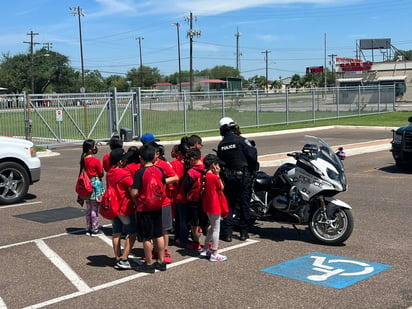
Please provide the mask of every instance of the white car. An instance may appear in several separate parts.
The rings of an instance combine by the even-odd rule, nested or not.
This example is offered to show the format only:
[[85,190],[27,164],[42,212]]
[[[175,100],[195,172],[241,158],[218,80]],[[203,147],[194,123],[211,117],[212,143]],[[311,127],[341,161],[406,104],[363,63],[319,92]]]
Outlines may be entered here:
[[41,166],[40,160],[37,156],[33,143],[29,141],[10,137],[0,136],[0,205],[13,204],[21,201],[27,193],[30,185],[40,180]]

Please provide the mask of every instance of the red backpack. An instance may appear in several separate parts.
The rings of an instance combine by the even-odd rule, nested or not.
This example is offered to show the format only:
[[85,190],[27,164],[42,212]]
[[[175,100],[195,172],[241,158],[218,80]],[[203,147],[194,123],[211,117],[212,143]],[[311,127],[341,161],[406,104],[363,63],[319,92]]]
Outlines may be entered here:
[[99,212],[102,217],[106,219],[111,220],[115,218],[119,215],[120,211],[120,205],[116,190],[111,186],[108,186],[104,194],[103,194],[101,202],[99,208]]
[[188,201],[197,202],[201,201],[201,199],[204,189],[205,178],[205,174],[203,170],[195,169],[194,169],[198,174],[194,180],[194,183],[190,190],[188,191],[186,196],[187,200]]
[[93,191],[92,184],[90,179],[86,172],[83,170],[79,175],[76,183],[75,190],[79,197],[84,198],[89,198],[91,195]]
[[[143,194],[140,195],[139,198],[143,205],[143,211],[151,211],[160,209],[166,197],[165,184],[162,182],[165,177],[163,169],[157,166],[152,166],[148,167],[143,167],[144,169],[142,176],[142,185],[146,186],[142,192]],[[161,172],[159,173],[155,170],[157,169]]]

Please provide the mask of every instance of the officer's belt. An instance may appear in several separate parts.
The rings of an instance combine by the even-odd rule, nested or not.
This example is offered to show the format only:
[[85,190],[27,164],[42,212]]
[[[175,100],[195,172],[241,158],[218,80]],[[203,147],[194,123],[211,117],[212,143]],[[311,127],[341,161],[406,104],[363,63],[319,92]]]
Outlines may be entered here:
[[228,176],[242,176],[246,173],[242,170],[230,170],[226,169],[224,172],[225,175]]

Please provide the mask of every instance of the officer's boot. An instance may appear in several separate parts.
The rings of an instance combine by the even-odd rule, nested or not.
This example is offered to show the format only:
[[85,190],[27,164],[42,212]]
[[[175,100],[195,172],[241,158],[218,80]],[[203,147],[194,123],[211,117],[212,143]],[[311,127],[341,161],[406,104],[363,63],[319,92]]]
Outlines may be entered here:
[[240,230],[240,235],[239,240],[244,241],[249,238],[248,230],[243,228],[243,229]]

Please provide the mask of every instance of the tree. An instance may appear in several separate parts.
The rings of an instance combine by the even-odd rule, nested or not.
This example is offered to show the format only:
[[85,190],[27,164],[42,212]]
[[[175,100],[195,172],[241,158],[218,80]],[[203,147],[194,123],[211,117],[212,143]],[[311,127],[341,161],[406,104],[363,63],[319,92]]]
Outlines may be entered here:
[[396,50],[395,53],[393,61],[400,60],[412,60],[412,50],[405,51],[403,50]]
[[34,53],[32,58],[30,54],[18,54],[14,56],[10,56],[7,54],[3,54],[3,58],[0,64],[0,84],[11,92],[16,93],[20,93],[24,91],[31,92],[31,83],[33,78],[35,93],[68,92],[74,92],[76,83],[79,79],[79,74],[69,66],[69,62],[68,57],[58,53],[42,49]]
[[198,72],[200,76],[207,76],[212,79],[217,79],[227,77],[240,77],[239,71],[232,67],[223,65],[221,66],[216,66],[211,69],[206,69],[202,71]]
[[303,84],[300,76],[301,75],[295,74],[291,77],[290,86],[292,88],[300,88],[302,85]]
[[121,92],[123,91],[127,91],[129,87],[129,84],[127,78],[119,75],[109,75],[105,80],[105,84],[107,88],[114,87],[119,91]]
[[147,88],[151,88],[155,83],[160,81],[161,79],[161,75],[159,69],[146,66],[142,66],[142,70],[140,67],[138,69],[134,68],[127,72],[126,76],[128,81],[131,81],[131,86],[136,87],[142,86],[142,80],[143,82],[143,87]]
[[249,89],[265,89],[266,87],[266,77],[264,76],[260,76],[256,75],[253,77],[248,79],[249,87]]

